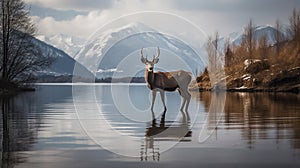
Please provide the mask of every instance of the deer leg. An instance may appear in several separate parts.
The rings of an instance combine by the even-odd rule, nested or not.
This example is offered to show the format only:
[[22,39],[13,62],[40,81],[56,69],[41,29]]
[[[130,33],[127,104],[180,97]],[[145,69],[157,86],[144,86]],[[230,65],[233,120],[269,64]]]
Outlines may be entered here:
[[[185,103],[185,110],[187,113],[188,111],[188,109],[191,97],[191,94],[189,93],[187,88],[183,88],[185,89],[181,90],[181,94],[183,98],[184,97],[186,105]],[[184,105],[182,105],[181,110],[183,110],[184,106]]]
[[167,108],[166,109],[165,98],[165,92],[161,90],[160,92],[162,103],[163,101],[164,108],[164,112],[166,112]]
[[156,97],[156,91],[152,91],[152,101],[151,110],[153,113],[153,109]]
[[185,109],[185,110],[188,114],[188,108],[190,103],[191,95],[188,91],[187,89],[186,92],[186,97],[187,101]]
[[178,91],[180,95],[182,98],[181,106],[180,110],[183,111],[184,105],[186,101],[185,96],[184,98],[184,94],[181,89],[178,89]]
[[183,111],[185,103],[186,103],[186,99],[183,95],[182,97],[182,102],[180,110]]

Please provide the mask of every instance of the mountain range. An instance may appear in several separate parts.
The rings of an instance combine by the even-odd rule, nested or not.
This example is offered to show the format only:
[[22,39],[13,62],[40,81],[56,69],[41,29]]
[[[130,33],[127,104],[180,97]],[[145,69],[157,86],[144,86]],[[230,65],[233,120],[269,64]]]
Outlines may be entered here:
[[[100,30],[94,34],[94,36],[86,42],[84,46],[74,58],[79,62],[85,66],[91,71],[96,73],[98,78],[110,77],[113,73],[117,73],[120,77],[124,77],[133,75],[138,76],[143,76],[144,66],[140,61],[141,54],[140,53],[141,48],[145,48],[144,52],[145,56],[148,55],[148,59],[152,59],[152,56],[156,54],[158,45],[161,53],[160,56],[160,60],[157,66],[158,69],[171,70],[182,69],[194,72],[204,66],[204,64],[195,51],[191,47],[180,40],[165,34],[163,34],[142,23],[130,23],[130,24],[117,28],[104,31]],[[130,71],[136,74],[129,74]],[[122,65],[127,61],[127,65]]]
[[[44,69],[37,72],[36,76],[37,76],[39,80],[44,79],[41,81],[47,81],[47,78],[51,78],[56,77],[56,78],[61,77],[71,77],[75,76],[83,78],[93,78],[93,74],[86,68],[71,57],[63,51],[36,38],[32,38],[32,41],[35,46],[41,50],[44,55],[45,56],[49,56],[55,58],[54,62],[53,63],[48,69]],[[76,65],[76,75],[74,72],[74,68]],[[70,79],[67,80],[70,81]]]
[[[156,69],[163,70],[185,69],[194,73],[202,69],[206,66],[204,62],[201,58],[201,53],[197,53],[190,47],[182,41],[166,34],[163,34],[142,23],[130,23],[130,24],[115,28],[106,30],[100,30],[93,35],[90,39],[86,41],[65,35],[58,35],[50,37],[40,36],[38,37],[37,44],[47,53],[54,55],[60,59],[50,68],[49,72],[70,74],[73,72],[74,64],[78,62],[82,70],[88,74],[95,73],[97,78],[107,78],[117,74],[118,77],[126,77],[134,75],[138,77],[143,76],[144,66],[140,61],[140,52],[141,48],[144,48],[144,55],[150,59],[157,53],[157,46],[159,46],[161,51],[160,60]],[[266,35],[268,44],[272,46],[275,42],[274,34],[276,29],[268,25],[263,26],[257,26],[254,30],[254,39],[257,40]],[[232,44],[238,45],[241,43],[243,36],[243,29],[237,32],[231,33],[227,36],[220,38],[220,46],[224,46],[226,39],[229,39]],[[285,36],[284,32],[280,33]]]
[[[274,45],[276,42],[275,35],[277,31],[275,28],[269,25],[260,25],[262,26],[258,26],[254,27],[254,39],[257,43],[263,36],[266,36],[268,46],[269,45]],[[235,32],[231,33],[228,35],[224,37],[221,37],[219,40],[221,48],[222,49],[227,39],[229,39],[229,41],[232,45],[236,45],[236,46],[241,44],[243,37],[244,30],[242,28],[242,30]],[[283,37],[289,38],[287,34],[286,34],[284,30],[280,30],[282,31],[279,31],[280,35]]]

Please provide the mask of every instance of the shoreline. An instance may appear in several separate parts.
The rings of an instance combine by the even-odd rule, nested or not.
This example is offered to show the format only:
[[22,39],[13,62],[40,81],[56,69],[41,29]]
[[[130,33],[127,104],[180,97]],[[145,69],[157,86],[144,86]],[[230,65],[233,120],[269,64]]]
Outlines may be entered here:
[[[298,84],[298,85],[282,87],[265,88],[261,87],[253,87],[245,88],[247,87],[234,88],[218,89],[219,91],[232,92],[240,92],[253,93],[257,92],[276,93],[289,93],[300,94],[300,84]],[[0,97],[4,97],[18,95],[16,94],[27,92],[33,92],[37,90],[34,86],[42,85],[46,85],[50,84],[51,86],[51,83],[31,83],[31,87],[27,87],[11,88],[10,89],[4,88],[0,88]],[[129,84],[130,85],[132,84],[143,85],[143,83],[68,83],[68,85],[74,85],[72,84],[81,85],[100,85],[104,84],[119,85]],[[211,92],[215,89],[210,88],[196,87],[190,87],[188,90],[192,92]],[[66,83],[55,83],[56,86],[62,85],[66,85]]]
[[[300,94],[300,84],[298,85],[289,87],[273,88],[233,88],[219,89],[219,90],[227,92],[246,92],[251,93],[258,92],[281,93],[291,93]],[[200,88],[195,87],[197,88],[189,88],[189,91],[208,92],[212,92],[214,90],[211,88]]]
[[20,93],[28,92],[32,92],[36,91],[36,88],[32,87],[21,87],[19,88],[0,88],[0,97],[9,97],[17,95]]

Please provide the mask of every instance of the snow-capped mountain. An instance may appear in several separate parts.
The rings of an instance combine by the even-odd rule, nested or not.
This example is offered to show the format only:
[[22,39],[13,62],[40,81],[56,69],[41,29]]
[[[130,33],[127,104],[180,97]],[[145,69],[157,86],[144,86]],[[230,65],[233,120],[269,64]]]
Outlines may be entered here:
[[[267,43],[270,45],[274,45],[276,41],[274,34],[275,35],[277,31],[274,27],[273,27],[269,25],[262,25],[260,26],[256,26],[254,29],[254,40],[258,42],[264,35],[267,37]],[[230,43],[236,45],[240,45],[242,41],[243,37],[244,30],[239,30],[241,31],[231,33],[227,36],[223,37],[220,38],[220,45],[222,49],[227,39],[229,39]],[[285,32],[284,31],[280,31],[281,36],[287,38],[288,38]]]
[[[55,59],[54,63],[47,69],[42,70],[37,73],[38,77],[45,76],[45,75],[50,76],[66,76],[75,75],[86,78],[90,78],[94,75],[83,66],[63,51],[56,48],[40,40],[33,37],[32,41],[34,45],[36,45],[42,52],[45,57],[54,57]],[[76,65],[76,72],[80,72],[79,73],[73,74],[74,68]]]
[[167,70],[184,69],[195,72],[197,70],[204,68],[204,64],[195,51],[188,45],[176,38],[160,33],[146,25],[141,23],[132,23],[121,27],[113,28],[105,31],[101,30],[95,33],[93,37],[87,41],[85,45],[75,57],[76,60],[88,68],[91,72],[96,72],[98,77],[110,77],[114,73],[122,73],[126,74],[127,71],[139,71],[134,75],[139,76],[143,74],[144,65],[140,62],[140,52],[141,48],[144,48],[144,56],[148,55],[148,60],[152,59],[152,56],[156,54],[157,50],[157,46],[159,46],[161,51],[160,58],[157,68]]
[[41,35],[37,36],[37,40],[38,39],[51,45],[61,50],[62,50],[70,56],[73,57],[75,56],[83,45],[85,41],[85,40],[79,38],[66,35],[60,34],[56,34],[58,35],[51,36],[47,37],[49,36]]

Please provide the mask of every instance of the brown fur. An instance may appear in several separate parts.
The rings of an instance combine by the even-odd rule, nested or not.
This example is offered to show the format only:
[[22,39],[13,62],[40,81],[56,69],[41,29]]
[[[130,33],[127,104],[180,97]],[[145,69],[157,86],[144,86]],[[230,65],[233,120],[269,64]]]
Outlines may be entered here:
[[167,91],[174,91],[178,88],[187,88],[191,80],[191,76],[188,72],[181,70],[180,71],[166,72],[159,72],[161,71],[155,72],[146,72],[146,74],[145,78],[148,85],[149,89],[153,90],[154,89],[161,89]]

